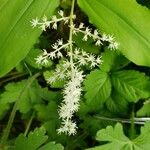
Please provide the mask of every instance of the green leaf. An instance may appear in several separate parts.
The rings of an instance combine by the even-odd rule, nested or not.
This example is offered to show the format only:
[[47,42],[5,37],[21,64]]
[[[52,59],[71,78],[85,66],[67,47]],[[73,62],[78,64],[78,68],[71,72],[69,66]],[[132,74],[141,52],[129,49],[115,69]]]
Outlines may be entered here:
[[136,114],[138,115],[136,116],[146,116],[150,117],[150,100],[146,100],[148,101],[145,101],[143,106],[141,106],[143,107],[139,109],[141,110],[138,110]]
[[27,0],[19,1],[21,0],[16,0],[14,1],[6,1],[8,2],[3,1],[1,2],[0,13],[0,19],[2,23],[0,25],[0,40],[1,38],[0,47],[1,58],[0,61],[0,77],[4,75],[8,72],[14,67],[23,59],[24,59],[41,33],[42,31],[39,29],[32,29],[30,21],[34,18],[38,17],[40,18],[44,16],[44,14],[50,17],[59,3],[59,0],[43,0],[45,1],[37,0]]
[[92,38],[88,38],[88,40],[86,42],[82,40],[83,36],[83,34],[81,33],[79,33],[73,36],[73,40],[75,41],[76,46],[80,48],[82,51],[82,49],[87,52],[89,53],[93,53],[98,54],[100,50],[98,49],[100,49],[97,45],[96,47],[94,43],[93,45],[93,39]]
[[[5,108],[1,109],[0,110],[1,117],[8,109],[10,104],[16,102],[16,101],[20,95],[21,92],[22,94],[23,95],[19,98],[18,109],[21,113],[26,113],[30,111],[36,103],[37,104],[38,104],[42,102],[42,99],[48,100],[52,100],[53,98],[58,97],[57,95],[52,92],[48,91],[47,88],[41,88],[37,81],[33,82],[29,87],[25,89],[26,83],[27,85],[27,80],[22,80],[22,81],[14,83],[9,83],[9,84],[5,86],[5,92],[3,92],[0,96],[0,106],[2,106]],[[50,96],[51,94],[51,98]]]
[[108,72],[117,70],[122,68],[128,64],[129,63],[129,59],[128,61],[124,56],[120,54],[116,51],[112,51],[108,49],[103,53],[102,54],[102,58],[103,62],[100,66],[100,69],[105,72]]
[[150,132],[150,122],[148,122],[143,126],[145,127],[141,127],[141,134],[135,139],[131,141],[129,138],[124,135],[123,128],[121,124],[119,123],[117,123],[115,127],[109,126],[105,129],[103,129],[97,132],[97,137],[95,138],[99,141],[107,141],[110,143],[106,144],[92,148],[87,149],[90,150],[112,150],[112,148],[116,150],[149,150],[150,142],[149,144]]
[[57,102],[51,101],[47,104],[49,105],[41,104],[34,105],[36,106],[34,107],[37,113],[38,120],[42,122],[42,124],[45,128],[49,134],[49,137],[52,141],[55,137],[56,139],[57,133],[56,129],[58,128],[58,124],[60,120],[59,121],[58,109],[58,105],[55,103]]
[[119,48],[120,51],[130,60],[139,65],[150,66],[150,57],[149,53],[150,47],[150,29],[149,31],[150,23],[149,19],[150,17],[150,13],[149,9],[140,5],[135,1],[137,0],[126,0],[125,4],[122,1],[118,0],[78,0],[78,3],[81,8],[88,16],[91,23],[97,26],[100,30],[109,34],[113,34],[116,38],[116,40],[120,43]]
[[60,144],[55,144],[55,142],[50,142],[47,144],[43,146],[42,145],[47,141],[48,137],[48,136],[45,135],[46,131],[44,128],[45,127],[40,127],[42,128],[37,128],[32,132],[29,133],[28,137],[26,137],[22,134],[20,134],[17,138],[15,142],[15,144],[14,148],[10,148],[10,150],[51,150],[49,149],[58,150],[63,150],[63,146]]
[[38,149],[39,150],[64,150],[63,146],[61,144],[57,144],[54,142],[49,142],[49,143]]
[[143,73],[137,71],[131,70],[122,70],[124,71],[120,71],[112,73],[111,77],[112,81],[112,83],[116,91],[122,96],[130,102],[136,102],[140,99],[149,97],[150,91],[149,93],[150,83],[149,78]]
[[103,72],[99,70],[94,70],[96,71],[93,71],[89,74],[84,82],[84,89],[86,93],[85,95],[86,101],[87,104],[91,106],[100,107],[101,103],[102,105],[110,95],[111,91],[111,84],[110,79],[107,73]]
[[46,132],[44,128],[42,127],[40,128],[38,128],[34,130],[35,131],[29,133],[28,137],[26,137],[22,134],[20,134],[17,138],[15,142],[15,145],[14,150],[27,150],[25,149],[31,150],[35,150],[41,146],[41,145],[45,143],[48,138],[49,137],[45,135]]
[[106,100],[105,104],[108,110],[112,113],[119,114],[119,115],[123,115],[127,113],[128,109],[128,103],[126,99],[119,94],[116,90],[112,89],[111,96]]
[[[27,56],[26,55],[25,62],[31,66],[32,67],[37,69],[41,69],[42,67],[42,65],[37,64],[35,58],[37,58],[41,53],[42,55],[42,50],[38,49],[31,49]],[[48,67],[52,66],[52,62],[49,58],[48,63],[43,67]]]

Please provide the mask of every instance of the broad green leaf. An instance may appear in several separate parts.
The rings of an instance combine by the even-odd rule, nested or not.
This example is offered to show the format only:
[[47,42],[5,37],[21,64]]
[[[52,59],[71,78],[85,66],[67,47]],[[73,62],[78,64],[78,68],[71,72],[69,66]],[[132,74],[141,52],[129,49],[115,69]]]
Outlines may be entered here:
[[141,127],[141,134],[135,139],[131,140],[127,137],[124,134],[122,125],[119,123],[117,123],[115,127],[109,126],[105,129],[103,129],[97,132],[97,137],[95,138],[99,141],[106,141],[110,142],[107,144],[103,144],[103,145],[92,148],[87,149],[90,150],[112,150],[112,148],[116,150],[149,150],[150,142],[149,144],[150,134],[150,122],[148,122],[143,126],[145,127]]
[[129,62],[129,60],[128,60],[122,55],[116,51],[112,51],[108,49],[103,53],[102,52],[102,57],[103,63],[100,65],[100,69],[105,72],[108,72],[117,70],[122,68],[128,64]]
[[136,102],[140,99],[149,97],[150,93],[149,90],[150,86],[150,82],[149,77],[145,76],[145,74],[137,71],[131,70],[122,70],[124,71],[120,71],[112,73],[111,78],[112,79],[112,83],[116,91],[122,96],[130,102]]
[[89,53],[93,53],[98,54],[100,50],[100,49],[97,45],[96,47],[94,43],[93,45],[93,39],[92,38],[88,38],[88,40],[86,42],[82,40],[83,36],[83,34],[81,33],[79,33],[73,36],[73,40],[75,41],[76,46],[80,48],[80,49],[85,51]]
[[139,65],[150,66],[150,54],[149,56],[150,48],[150,29],[149,31],[150,23],[150,10],[147,8],[140,5],[135,1],[137,0],[127,0],[123,2],[119,0],[78,0],[78,3],[81,8],[88,16],[91,23],[97,26],[100,30],[109,34],[113,34],[116,38],[116,40],[120,43],[119,50],[130,60]]
[[117,114],[122,115],[126,114],[128,110],[128,104],[127,100],[116,91],[117,90],[112,89],[110,97],[106,100],[105,105],[109,111],[113,113],[113,114]]
[[87,77],[84,83],[84,89],[86,93],[85,95],[86,101],[87,104],[91,106],[99,107],[101,103],[102,105],[110,95],[111,91],[111,84],[110,79],[107,73],[103,72],[99,70],[94,70],[96,71],[92,71]]
[[0,77],[4,75],[8,72],[14,67],[23,59],[24,59],[27,54],[34,44],[41,33],[42,31],[39,29],[33,29],[31,26],[31,20],[37,17],[41,18],[45,15],[49,16],[47,17],[49,18],[52,14],[59,3],[59,0],[43,0],[45,1],[37,0],[22,0],[24,1],[18,0],[14,0],[10,1],[2,1],[0,5],[0,18],[1,22],[0,27],[0,40],[1,38],[0,47],[1,58],[0,61]]

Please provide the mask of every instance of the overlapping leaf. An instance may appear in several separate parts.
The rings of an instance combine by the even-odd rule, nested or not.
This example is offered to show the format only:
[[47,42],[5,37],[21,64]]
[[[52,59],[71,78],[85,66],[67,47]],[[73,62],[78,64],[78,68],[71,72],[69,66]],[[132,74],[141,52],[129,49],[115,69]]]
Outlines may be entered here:
[[85,96],[87,104],[91,106],[96,106],[94,107],[98,106],[106,101],[106,99],[110,96],[111,90],[111,84],[110,79],[107,73],[103,72],[99,70],[94,70],[96,71],[93,71],[88,75],[86,81],[85,79],[84,86],[85,86],[84,89],[86,92]]
[[141,133],[136,139],[132,140],[131,140],[127,137],[125,135],[123,131],[123,128],[121,124],[119,123],[117,123],[115,127],[109,126],[105,129],[103,129],[97,132],[97,137],[95,138],[99,141],[107,141],[110,143],[106,144],[92,148],[88,149],[89,150],[112,150],[112,148],[116,150],[149,150],[150,142],[149,144],[150,132],[150,122],[148,122],[143,126],[145,127],[141,127]]
[[150,29],[149,31],[150,23],[149,19],[150,17],[150,13],[149,9],[140,5],[135,1],[137,0],[126,0],[126,2],[123,2],[119,0],[78,0],[78,3],[81,8],[88,16],[91,23],[97,26],[100,30],[109,34],[113,34],[116,38],[116,39],[120,44],[119,49],[128,59],[132,61],[136,64],[141,65],[150,66],[150,54],[149,56],[150,48]]
[[139,100],[141,98],[145,98],[149,97],[150,92],[149,91],[150,86],[150,81],[148,77],[143,73],[137,72],[139,71],[129,70],[125,70],[121,71],[115,72],[112,74],[112,83],[114,87],[120,95],[127,99],[129,101],[135,102]]
[[29,133],[28,137],[26,137],[22,134],[20,134],[17,138],[15,142],[15,144],[14,148],[10,148],[10,150],[51,150],[49,149],[58,150],[63,150],[63,146],[60,144],[55,144],[55,142],[50,142],[46,144],[43,147],[42,145],[47,141],[48,137],[48,136],[45,135],[46,132],[44,128],[42,127],[40,128],[38,128],[34,130],[35,131]]
[[59,4],[59,0],[43,0],[45,1],[37,0],[27,0],[19,1],[21,0],[16,0],[14,1],[1,1],[0,8],[0,18],[1,22],[0,27],[0,40],[1,38],[0,47],[1,58],[0,61],[0,77],[4,75],[14,67],[23,59],[24,59],[27,54],[38,38],[42,31],[39,29],[32,29],[30,21],[34,18],[38,17],[40,18],[44,16],[44,14],[50,17],[58,5]]

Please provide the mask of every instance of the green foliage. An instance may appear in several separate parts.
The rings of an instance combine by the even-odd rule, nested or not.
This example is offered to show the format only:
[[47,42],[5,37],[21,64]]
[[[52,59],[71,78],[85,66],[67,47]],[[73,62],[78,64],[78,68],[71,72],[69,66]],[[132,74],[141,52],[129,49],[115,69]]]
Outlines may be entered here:
[[112,74],[112,83],[114,87],[118,92],[118,93],[129,101],[131,101],[135,102],[142,98],[146,98],[149,97],[149,84],[150,86],[149,82],[150,82],[149,78],[145,76],[146,75],[142,73],[137,71],[131,70],[122,70],[124,71],[119,71]]
[[102,31],[107,33],[114,34],[117,40],[120,44],[119,49],[128,59],[132,61],[136,64],[141,65],[150,66],[150,57],[149,53],[150,43],[149,39],[150,35],[150,29],[149,31],[150,21],[149,23],[150,14],[148,8],[142,6],[137,3],[136,0],[126,0],[126,3],[123,2],[119,0],[91,0],[93,1],[85,0],[78,0],[78,4],[82,9],[88,16],[91,23],[95,25]]
[[99,70],[94,70],[96,71],[91,72],[89,76],[88,74],[86,81],[84,82],[86,94],[85,96],[87,104],[91,106],[92,108],[92,104],[94,106],[99,106],[99,104],[104,103],[109,96],[110,96],[111,90],[111,85],[109,77],[107,74],[108,73],[103,72]]
[[115,71],[121,69],[127,65],[129,64],[129,60],[127,59],[122,55],[118,52],[116,51],[111,51],[107,49],[108,50],[104,50],[106,51],[102,53],[102,57],[103,63],[100,65],[100,69],[105,72],[109,72],[108,73],[112,71]]
[[55,142],[51,142],[47,143],[44,145],[43,144],[47,141],[48,137],[49,136],[45,135],[46,132],[44,128],[42,127],[40,128],[38,128],[34,130],[35,131],[29,133],[28,137],[26,137],[22,134],[19,135],[15,141],[15,143],[14,147],[9,149],[10,150],[27,150],[25,149],[30,150],[51,150],[49,149],[58,150],[63,150],[63,146],[60,144],[55,144]]
[[136,114],[138,115],[136,116],[148,116],[149,118],[150,114],[150,100],[148,100],[144,102],[144,105],[139,109],[141,110],[138,110]]
[[[114,35],[116,42],[120,42],[119,50],[110,50],[106,48],[107,42],[100,46],[95,46],[95,41],[90,37],[85,41],[83,41],[83,35],[79,33],[73,35],[74,46],[72,50],[75,50],[76,46],[88,53],[94,54],[91,56],[102,56],[102,64],[92,69],[87,65],[81,67],[85,76],[82,86],[82,93],[80,99],[79,109],[72,119],[77,125],[77,132],[74,136],[70,136],[63,134],[58,134],[57,129],[59,129],[62,120],[59,117],[59,110],[64,94],[62,89],[68,80],[57,80],[52,83],[48,83],[48,79],[53,76],[57,69],[64,70],[62,68],[63,60],[67,60],[69,56],[66,55],[67,49],[61,52],[65,57],[60,60],[56,59],[51,59],[47,65],[43,67],[36,63],[35,58],[41,54],[43,48],[52,53],[52,44],[62,37],[65,44],[68,39],[68,30],[62,22],[58,23],[58,31],[48,28],[40,37],[41,29],[32,29],[30,21],[36,17],[42,18],[44,14],[49,18],[52,14],[58,5],[64,12],[64,16],[70,15],[70,9],[72,0],[47,0],[43,1],[37,0],[12,1],[0,0],[0,18],[2,23],[0,26],[0,51],[1,55],[0,60],[0,77],[3,76],[0,80],[0,138],[0,150],[26,150],[77,150],[87,149],[92,150],[149,150],[150,128],[150,122],[145,123],[142,128],[143,120],[149,120],[150,112],[150,105],[149,101],[150,95],[150,68],[144,66],[150,66],[150,59],[148,51],[150,46],[149,37],[149,20],[150,14],[148,8],[137,3],[133,0],[128,0],[124,3],[117,0],[79,0],[75,7],[76,18],[74,21],[77,27],[83,21],[85,26],[89,26],[85,30],[91,29],[91,34],[95,30],[94,26],[98,27],[99,31]],[[122,126],[118,121],[124,123],[124,131]],[[4,74],[13,69],[8,75]],[[86,16],[79,7],[88,15]],[[141,126],[141,134],[138,132]],[[32,74],[38,75],[33,78]],[[87,16],[90,19],[90,25]],[[95,136],[97,132],[96,141]],[[37,40],[38,36],[40,40]]]
[[[40,65],[36,63],[35,58],[36,58],[43,52],[39,49],[31,49],[25,59],[25,62],[32,67],[38,69],[42,69],[42,65],[41,67]],[[49,67],[52,66],[52,61],[49,60],[49,63],[46,64],[45,67]]]
[[102,141],[106,141],[109,143],[107,144],[103,144],[103,145],[88,149],[89,150],[111,150],[112,148],[116,150],[141,150],[149,150],[150,142],[149,144],[150,132],[150,122],[148,122],[143,126],[145,127],[141,127],[141,134],[135,139],[131,140],[127,137],[125,135],[123,132],[123,128],[121,124],[119,123],[116,124],[114,128],[111,126],[109,126],[105,129],[103,129],[97,132],[97,134],[96,139],[101,142]]
[[117,70],[119,69],[126,65],[128,61],[122,56],[117,54],[116,52],[109,52],[107,51],[103,53],[104,58],[104,62],[100,68],[102,70],[97,70],[93,71],[87,76],[85,81],[84,84],[85,88],[84,89],[86,92],[85,96],[86,102],[89,106],[99,107],[105,102],[107,102],[106,105],[110,111],[116,110],[117,112],[117,108],[118,106],[121,111],[121,108],[125,108],[127,107],[127,103],[126,101],[132,102],[136,102],[140,99],[144,98],[148,98],[150,94],[149,92],[150,82],[149,77],[145,76],[145,74],[138,71],[132,70]]
[[[52,86],[50,87],[57,88],[62,88],[63,87],[65,83],[64,80],[60,80],[58,79],[50,85]],[[48,80],[48,79],[54,76],[54,72],[56,71],[51,70],[53,71],[45,71],[44,73],[44,77],[47,82]]]
[[[40,87],[37,83],[38,82],[32,82],[34,83],[25,90],[24,89],[26,85],[27,81],[28,80],[22,80],[21,82],[15,83],[11,83],[5,86],[5,91],[2,95],[1,93],[0,99],[0,103],[6,107],[7,108],[10,103],[12,103],[16,102],[19,97],[19,99],[19,101],[18,108],[20,112],[25,113],[29,112],[32,108],[32,104],[33,105],[36,103],[40,103],[41,99],[39,95],[38,94]],[[20,98],[19,96],[23,91],[23,94]],[[1,114],[3,113],[2,111]]]
[[0,47],[1,58],[0,61],[0,77],[6,74],[7,73],[14,67],[23,59],[24,59],[27,54],[34,44],[41,33],[40,29],[36,30],[33,30],[31,26],[30,22],[34,17],[38,17],[41,18],[44,14],[50,17],[56,8],[58,6],[59,2],[58,0],[47,0],[43,1],[39,0],[34,1],[32,0],[25,0],[23,1],[17,0],[13,1],[3,1],[1,2],[0,13],[0,18],[1,22],[3,22],[0,26],[0,40],[1,38]]
[[[29,86],[25,89],[26,83],[27,85],[27,80],[22,80],[22,81],[14,83],[10,83],[5,86],[5,90],[0,96],[0,107],[3,109],[0,109],[0,116],[2,117],[9,108],[10,104],[16,102],[19,98],[18,109],[21,113],[27,113],[31,111],[33,109],[34,105],[42,103],[43,100],[51,100],[55,99],[59,97],[59,95],[58,93],[56,94],[50,91],[49,92],[47,88],[41,88],[39,84],[35,81]],[[20,98],[20,94],[22,94],[21,96]]]

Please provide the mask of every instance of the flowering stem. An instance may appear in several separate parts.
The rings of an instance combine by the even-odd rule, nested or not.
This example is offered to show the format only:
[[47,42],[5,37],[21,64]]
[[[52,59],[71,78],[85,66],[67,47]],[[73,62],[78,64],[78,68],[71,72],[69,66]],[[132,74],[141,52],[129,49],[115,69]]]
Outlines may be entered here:
[[71,70],[72,76],[71,74],[71,79],[75,78],[74,77],[74,70],[73,57],[73,50],[72,46],[73,40],[72,41],[73,33],[73,28],[74,30],[73,22],[74,14],[73,16],[74,8],[75,0],[72,0],[72,3],[70,15],[70,29],[69,36],[69,40],[70,46],[69,44],[70,52],[70,56]]

